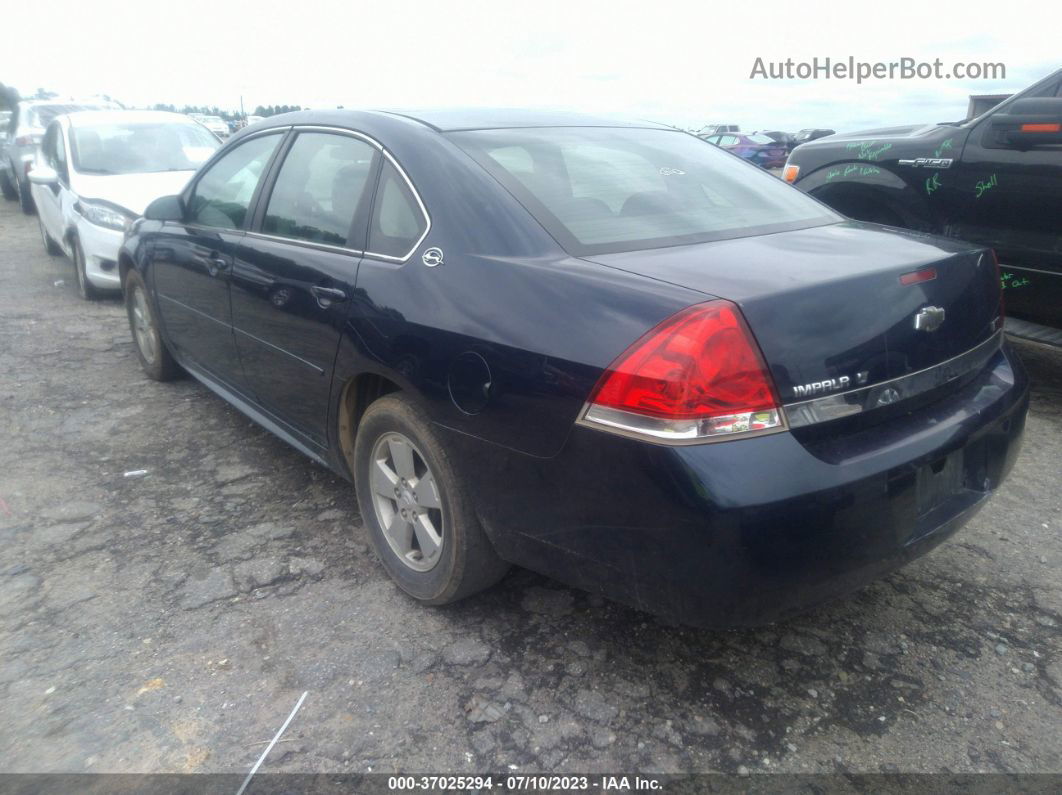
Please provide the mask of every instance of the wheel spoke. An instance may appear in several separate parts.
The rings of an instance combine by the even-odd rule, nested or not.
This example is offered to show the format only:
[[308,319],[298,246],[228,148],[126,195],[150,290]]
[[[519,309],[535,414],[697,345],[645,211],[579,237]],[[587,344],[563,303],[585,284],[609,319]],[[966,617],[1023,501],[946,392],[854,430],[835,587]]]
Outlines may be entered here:
[[429,471],[422,477],[417,482],[415,486],[416,506],[426,509],[440,509],[442,508],[433,474]]
[[400,515],[399,513],[395,512],[389,524],[384,530],[385,534],[390,540],[394,548],[404,554],[408,554],[412,546],[413,528],[410,522]]
[[409,481],[415,479],[415,473],[412,448],[408,443],[396,438],[388,439],[388,446],[395,472],[399,478]]
[[434,557],[437,553],[441,544],[441,537],[436,531],[430,519],[426,513],[419,513],[416,518],[413,525],[423,558],[428,559]]
[[390,500],[395,500],[395,495],[394,489],[398,479],[397,475],[393,473],[384,461],[376,459],[371,471],[371,483],[374,493]]

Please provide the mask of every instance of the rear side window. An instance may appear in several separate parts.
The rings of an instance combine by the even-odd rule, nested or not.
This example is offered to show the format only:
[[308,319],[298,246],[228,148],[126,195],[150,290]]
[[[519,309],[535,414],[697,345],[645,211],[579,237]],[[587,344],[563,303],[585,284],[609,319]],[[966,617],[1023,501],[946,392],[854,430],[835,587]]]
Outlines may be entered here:
[[404,179],[391,162],[385,162],[382,168],[371,220],[368,248],[371,253],[402,259],[410,254],[425,232],[427,221]]
[[[791,186],[693,136],[671,130],[593,127],[480,130],[451,133],[450,137],[511,192],[563,247],[576,256],[653,248],[778,232],[837,222],[840,217]],[[735,135],[724,135],[721,144],[738,143]]]
[[262,229],[267,234],[338,246],[346,246],[357,207],[364,199],[369,180],[375,150],[364,141],[348,136],[325,133],[300,133],[285,158],[271,193]]
[[250,139],[225,154],[208,168],[196,184],[189,202],[189,222],[217,228],[237,229],[242,227],[255,190],[281,138],[280,134],[271,134]]

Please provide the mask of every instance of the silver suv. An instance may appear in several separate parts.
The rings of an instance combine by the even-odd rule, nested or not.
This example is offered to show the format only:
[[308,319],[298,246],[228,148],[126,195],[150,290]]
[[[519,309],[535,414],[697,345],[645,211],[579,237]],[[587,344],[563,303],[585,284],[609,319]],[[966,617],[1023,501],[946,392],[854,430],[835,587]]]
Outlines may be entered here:
[[48,125],[56,116],[81,110],[95,110],[118,106],[105,104],[54,100],[21,100],[15,107],[0,140],[0,185],[4,198],[11,200],[18,199],[24,212],[31,215],[35,210],[28,177],[28,173],[35,159],[38,147]]

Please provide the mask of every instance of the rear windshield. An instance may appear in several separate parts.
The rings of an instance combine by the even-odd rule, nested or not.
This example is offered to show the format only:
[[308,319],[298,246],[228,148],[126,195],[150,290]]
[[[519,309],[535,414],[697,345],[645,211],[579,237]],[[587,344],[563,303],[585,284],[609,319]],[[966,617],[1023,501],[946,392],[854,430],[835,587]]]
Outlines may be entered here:
[[691,135],[671,130],[619,128],[533,128],[457,132],[450,137],[497,178],[569,252],[579,256],[679,245],[783,231],[837,222],[840,217],[779,179]]

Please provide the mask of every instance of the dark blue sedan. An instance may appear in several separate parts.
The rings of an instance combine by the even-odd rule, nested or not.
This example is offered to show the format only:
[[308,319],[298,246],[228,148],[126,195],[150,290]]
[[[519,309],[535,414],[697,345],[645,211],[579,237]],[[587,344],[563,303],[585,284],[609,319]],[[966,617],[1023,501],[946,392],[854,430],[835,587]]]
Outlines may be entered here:
[[118,263],[140,363],[152,379],[169,380],[183,369],[278,436],[355,484],[363,517],[381,561],[402,590],[428,605],[451,602],[492,585],[515,563],[673,619],[705,626],[736,626],[774,620],[845,593],[931,549],[964,524],[1002,483],[1018,452],[1028,401],[1026,375],[1003,341],[1000,281],[991,249],[846,219],[801,192],[691,135],[662,127],[520,111],[417,113],[310,111],[274,117],[236,134],[199,172],[180,196],[158,199],[131,230]]

